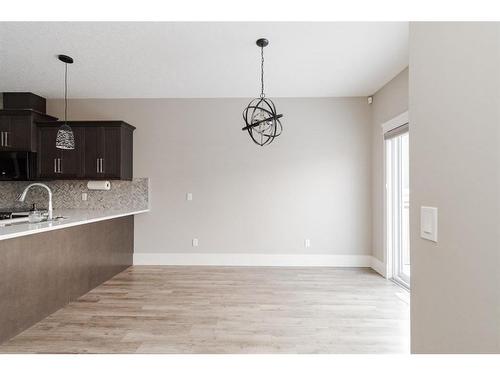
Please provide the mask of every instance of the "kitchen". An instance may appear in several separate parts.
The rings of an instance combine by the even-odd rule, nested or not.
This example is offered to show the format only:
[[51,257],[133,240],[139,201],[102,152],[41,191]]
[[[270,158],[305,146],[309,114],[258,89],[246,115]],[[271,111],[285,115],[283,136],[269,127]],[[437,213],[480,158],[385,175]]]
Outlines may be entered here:
[[[0,342],[7,340],[132,265],[134,236],[134,215],[143,214],[149,211],[149,183],[147,178],[133,179],[133,126],[121,121],[60,121],[46,113],[46,99],[29,92],[3,93],[0,114],[1,145],[0,150],[0,281]],[[70,125],[75,144],[68,148],[60,148],[56,141],[59,128]]]

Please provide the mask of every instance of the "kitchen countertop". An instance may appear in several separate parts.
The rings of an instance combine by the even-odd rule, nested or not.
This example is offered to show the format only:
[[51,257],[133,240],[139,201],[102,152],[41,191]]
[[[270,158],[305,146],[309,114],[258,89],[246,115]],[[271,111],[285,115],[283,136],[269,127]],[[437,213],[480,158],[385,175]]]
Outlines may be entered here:
[[53,217],[63,216],[64,219],[41,222],[36,224],[24,223],[2,226],[0,220],[0,240],[4,240],[33,234],[60,229],[106,220],[149,212],[149,209],[138,209],[118,210],[108,209],[102,210],[80,209],[57,209],[53,211]]

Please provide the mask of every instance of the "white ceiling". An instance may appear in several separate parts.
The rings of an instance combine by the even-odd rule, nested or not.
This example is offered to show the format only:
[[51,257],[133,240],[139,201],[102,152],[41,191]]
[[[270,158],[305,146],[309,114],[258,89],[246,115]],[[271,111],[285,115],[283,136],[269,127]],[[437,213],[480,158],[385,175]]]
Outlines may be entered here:
[[30,91],[49,98],[60,98],[63,94],[64,65],[55,58],[57,54],[68,54],[76,60],[69,68],[69,97],[85,98],[252,97],[260,93],[260,51],[254,41],[260,37],[267,37],[271,44],[265,48],[265,74],[266,94],[273,97],[305,97],[364,96],[372,94],[408,65],[408,22],[389,23],[382,22],[280,23],[243,22],[233,23],[172,22],[140,23],[129,22],[41,23],[4,23],[0,24],[0,91]]

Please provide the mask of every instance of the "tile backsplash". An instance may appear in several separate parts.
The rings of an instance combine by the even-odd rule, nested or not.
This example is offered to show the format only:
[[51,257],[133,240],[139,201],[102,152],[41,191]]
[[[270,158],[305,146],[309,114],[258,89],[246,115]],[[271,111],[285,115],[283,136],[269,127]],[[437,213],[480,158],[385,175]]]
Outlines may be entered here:
[[[53,195],[53,209],[67,209],[71,208],[84,209],[145,209],[149,207],[149,178],[137,178],[130,181],[111,181],[111,187],[110,191],[92,190],[87,189],[87,180],[72,180],[42,181],[51,188]],[[0,209],[17,208],[29,208],[32,203],[36,203],[40,208],[46,208],[48,200],[46,190],[38,187],[31,188],[27,195],[25,202],[21,202],[17,201],[17,197],[30,182],[8,181],[0,181]],[[82,200],[82,193],[87,193],[87,201]]]

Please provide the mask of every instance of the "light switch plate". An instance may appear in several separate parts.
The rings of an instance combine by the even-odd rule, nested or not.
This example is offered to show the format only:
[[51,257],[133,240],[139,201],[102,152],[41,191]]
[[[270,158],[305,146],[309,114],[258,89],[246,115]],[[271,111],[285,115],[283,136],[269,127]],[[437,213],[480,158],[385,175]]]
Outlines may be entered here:
[[186,194],[186,200],[188,201],[192,201],[193,199],[193,194],[189,192],[187,193]]
[[438,209],[435,207],[431,207],[421,206],[420,227],[420,237],[432,241],[437,242],[438,234]]
[[198,247],[199,243],[198,239],[197,238],[193,238],[192,241],[192,246],[194,247]]

